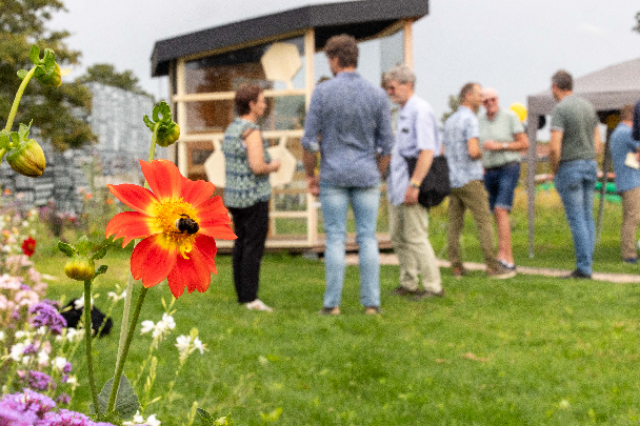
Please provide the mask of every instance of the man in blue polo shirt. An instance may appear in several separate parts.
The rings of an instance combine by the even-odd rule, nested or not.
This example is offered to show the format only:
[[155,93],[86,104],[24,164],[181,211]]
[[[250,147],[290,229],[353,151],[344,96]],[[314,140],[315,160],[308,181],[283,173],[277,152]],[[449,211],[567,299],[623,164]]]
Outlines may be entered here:
[[[387,192],[389,204],[389,230],[400,267],[400,285],[393,293],[400,295],[413,295],[418,298],[444,295],[437,259],[428,238],[428,210],[418,203],[419,189],[431,166],[434,156],[440,154],[441,148],[435,115],[430,105],[414,93],[415,73],[405,64],[392,68],[385,76],[385,86],[388,94],[392,101],[401,107],[396,128],[396,141],[392,154],[389,177],[387,181]],[[406,158],[417,160],[412,174],[410,175]],[[424,291],[419,289],[419,274],[421,274]]]
[[634,264],[638,262],[636,243],[636,235],[637,227],[640,222],[640,170],[626,164],[627,155],[631,154],[636,156],[640,147],[640,142],[632,139],[633,113],[633,105],[626,105],[621,108],[621,121],[612,133],[610,140],[610,148],[615,174],[615,183],[617,192],[621,194],[622,200],[623,220],[621,230],[621,253],[623,262]]
[[[322,314],[338,316],[344,278],[347,211],[350,203],[354,212],[359,254],[360,284],[360,298],[366,314],[378,314],[380,305],[379,256],[376,229],[380,195],[380,175],[388,166],[393,143],[390,110],[385,92],[362,78],[356,71],[358,60],[358,47],[354,38],[346,34],[329,38],[324,49],[335,78],[324,82],[315,88],[306,117],[304,137],[302,138],[303,154],[308,190],[311,194],[320,196],[326,241],[325,257],[326,285]],[[318,151],[321,155],[319,178],[314,174]]]

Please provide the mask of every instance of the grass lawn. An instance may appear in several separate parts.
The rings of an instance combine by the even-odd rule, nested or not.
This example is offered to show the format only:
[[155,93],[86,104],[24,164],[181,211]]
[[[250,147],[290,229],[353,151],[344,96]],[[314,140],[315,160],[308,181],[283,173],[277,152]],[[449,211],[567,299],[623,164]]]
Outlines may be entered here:
[[[275,424],[286,425],[631,425],[640,423],[640,384],[637,378],[640,287],[524,276],[504,281],[488,280],[482,272],[473,272],[463,280],[455,280],[448,270],[443,270],[446,298],[416,302],[388,294],[397,284],[398,267],[382,266],[383,315],[376,317],[364,316],[358,301],[357,268],[348,267],[340,317],[318,317],[324,286],[324,266],[321,262],[275,253],[264,258],[260,297],[278,310],[272,314],[251,312],[236,305],[229,256],[217,256],[218,274],[207,293],[182,296],[176,303],[176,331],[160,345],[158,373],[152,396],[164,394],[179,362],[174,338],[196,326],[209,350],[204,356],[195,353],[188,359],[171,396],[148,406],[145,415],[156,413],[164,425],[183,425],[193,401],[217,416],[231,413],[237,425],[262,425],[261,414],[283,409]],[[121,306],[114,311],[114,333],[96,343],[99,386],[113,375]],[[98,284],[98,306],[105,304],[106,292],[126,280],[127,252],[110,253],[104,260],[111,268]],[[159,285],[149,293],[140,319],[158,321],[164,311],[160,300],[172,298],[166,285]],[[126,373],[132,379],[149,350],[150,336],[141,336],[132,350]],[[43,250],[36,259],[41,272],[61,276],[62,256]],[[74,400],[74,408],[87,412],[89,398],[83,363],[74,366],[82,385]],[[49,297],[80,297],[81,285],[62,280],[49,288]],[[479,254],[468,244],[469,261]]]

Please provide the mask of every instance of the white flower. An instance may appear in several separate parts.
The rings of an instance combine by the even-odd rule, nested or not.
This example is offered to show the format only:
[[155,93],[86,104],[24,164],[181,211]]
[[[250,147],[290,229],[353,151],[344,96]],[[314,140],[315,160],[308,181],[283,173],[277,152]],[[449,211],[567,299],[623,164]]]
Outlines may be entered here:
[[160,426],[161,422],[156,419],[156,415],[154,413],[145,420],[138,410],[135,415],[131,421],[122,423],[125,426],[131,426],[141,424],[145,424],[149,426]]
[[188,356],[190,347],[191,345],[191,338],[190,336],[180,335],[176,340],[176,345],[175,345],[178,349],[180,353],[180,358]]
[[141,334],[145,334],[153,330],[154,330],[155,326],[154,322],[150,320],[146,320],[141,323]]
[[77,378],[76,376],[69,376],[66,383],[70,385],[72,389],[72,390],[76,391],[75,390],[78,385]]
[[67,362],[66,358],[62,357],[54,357],[56,358],[52,361],[52,365],[57,369],[61,371],[63,370],[67,363]]
[[26,336],[28,336],[28,333],[20,330],[15,333],[15,338],[17,339],[21,339]]
[[6,334],[2,331],[0,331],[0,342],[3,341],[4,341],[5,335]]
[[20,361],[22,358],[23,353],[26,346],[24,343],[17,343],[12,346],[10,353],[10,358],[14,360],[15,361]]
[[26,366],[27,366],[31,363],[32,357],[30,356],[24,356],[23,358],[22,356],[21,363]]
[[172,330],[175,328],[176,324],[172,316],[171,316],[166,313],[164,313],[161,321],[165,323],[167,328]]
[[[78,310],[84,308],[84,291],[80,298],[76,299],[74,302],[75,309]],[[99,296],[100,295],[96,294],[91,296],[91,306],[94,306],[94,300],[98,298]]]
[[196,337],[193,343],[194,347],[195,350],[199,350],[202,356],[206,348],[206,345],[202,343],[198,337]]
[[38,354],[38,365],[45,366],[47,366],[49,363],[49,355],[44,351],[40,351]]
[[66,328],[67,332],[66,337],[69,342],[72,342],[76,340],[82,340],[84,334],[83,332],[73,328]]
[[47,332],[47,327],[43,326],[42,326],[37,329],[37,334],[40,335],[45,335]]
[[126,290],[119,295],[115,292],[108,292],[108,296],[112,301],[114,304],[123,299],[126,297]]

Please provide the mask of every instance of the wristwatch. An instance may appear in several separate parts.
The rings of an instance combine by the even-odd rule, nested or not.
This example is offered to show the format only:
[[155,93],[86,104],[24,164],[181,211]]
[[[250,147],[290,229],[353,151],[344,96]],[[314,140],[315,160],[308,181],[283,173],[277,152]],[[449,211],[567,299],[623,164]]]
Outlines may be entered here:
[[421,183],[414,180],[410,180],[410,186],[414,188],[420,188],[421,184]]
[[505,142],[502,143],[502,148],[503,150],[507,150],[507,143]]

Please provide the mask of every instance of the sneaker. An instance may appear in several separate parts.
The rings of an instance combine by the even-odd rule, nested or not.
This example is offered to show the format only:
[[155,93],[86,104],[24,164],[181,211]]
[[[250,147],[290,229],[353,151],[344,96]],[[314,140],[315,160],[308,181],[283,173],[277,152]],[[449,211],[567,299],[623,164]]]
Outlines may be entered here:
[[623,262],[625,263],[632,264],[637,264],[638,262],[638,258],[623,258]]
[[562,277],[562,279],[590,279],[593,277],[589,274],[586,274],[577,269],[570,274],[566,276]]
[[246,305],[247,309],[251,310],[267,312],[272,312],[275,310],[274,309],[268,306],[258,299],[257,299],[252,302],[247,303]]
[[466,276],[466,269],[465,271],[464,267],[453,267],[452,270],[453,277],[457,279],[461,279],[465,274]]
[[323,307],[319,312],[320,315],[335,316],[340,315],[340,310],[339,306],[334,306],[336,307]]
[[498,279],[506,279],[514,277],[516,275],[516,271],[507,269],[501,265],[499,263],[497,269],[487,269],[487,275],[489,278]]
[[417,295],[421,292],[418,289],[414,290],[410,290],[405,287],[401,286],[398,287],[392,291],[392,294],[400,296],[404,296]]
[[365,315],[379,315],[380,313],[380,308],[377,306],[368,306],[366,307],[365,308]]
[[441,291],[435,292],[427,290],[420,292],[420,294],[416,295],[415,298],[416,301],[427,298],[438,297],[444,297],[445,293],[444,289],[439,290]]
[[498,263],[506,269],[515,271],[516,269],[516,267],[514,263],[510,263],[505,261],[499,258]]

